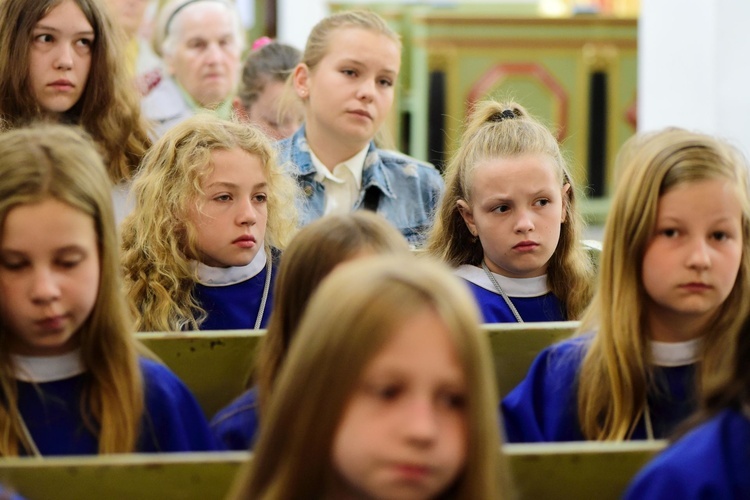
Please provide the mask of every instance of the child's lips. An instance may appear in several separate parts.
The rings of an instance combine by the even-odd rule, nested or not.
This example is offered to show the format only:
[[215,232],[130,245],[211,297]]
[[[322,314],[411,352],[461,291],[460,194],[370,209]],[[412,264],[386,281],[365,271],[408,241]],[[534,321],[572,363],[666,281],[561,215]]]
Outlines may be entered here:
[[70,90],[74,88],[74,85],[69,80],[65,79],[59,79],[55,81],[48,84],[48,86],[53,88],[57,90]]
[[349,113],[363,117],[368,119],[372,119],[372,117],[368,111],[364,110],[350,110]]
[[41,328],[45,330],[57,331],[63,328],[65,323],[66,317],[65,315],[56,315],[54,316],[48,316],[36,321],[36,324]]
[[526,240],[516,244],[513,248],[514,250],[523,251],[531,251],[535,249],[539,246],[539,244],[533,241]]
[[694,292],[701,292],[709,290],[713,288],[712,286],[706,283],[700,282],[690,282],[679,285],[684,290]]
[[397,472],[402,478],[410,480],[422,480],[431,473],[432,469],[431,467],[425,465],[413,464],[397,464],[395,468]]
[[241,248],[251,248],[255,246],[256,242],[255,238],[250,235],[244,235],[235,239],[232,243],[237,246]]

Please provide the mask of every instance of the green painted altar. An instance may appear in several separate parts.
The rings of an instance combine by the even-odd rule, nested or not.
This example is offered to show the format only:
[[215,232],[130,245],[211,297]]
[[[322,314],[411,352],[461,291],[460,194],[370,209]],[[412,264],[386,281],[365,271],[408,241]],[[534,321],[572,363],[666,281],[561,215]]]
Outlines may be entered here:
[[637,19],[598,15],[544,17],[536,15],[525,6],[514,9],[504,5],[468,5],[436,7],[375,2],[371,4],[333,3],[332,10],[363,6],[379,12],[402,36],[404,47],[401,80],[394,112],[389,123],[397,144],[405,152],[440,165],[448,158],[459,140],[463,122],[474,102],[490,97],[502,100],[514,99],[555,131],[569,159],[578,185],[585,188],[587,197],[584,208],[591,222],[601,222],[606,211],[607,199],[613,189],[613,165],[619,146],[635,132],[637,72]]

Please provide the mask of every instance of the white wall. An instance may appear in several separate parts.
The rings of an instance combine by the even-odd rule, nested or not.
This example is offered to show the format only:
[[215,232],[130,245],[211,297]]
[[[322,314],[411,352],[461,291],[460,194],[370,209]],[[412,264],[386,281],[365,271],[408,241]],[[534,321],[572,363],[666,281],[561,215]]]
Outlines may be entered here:
[[327,0],[278,0],[277,7],[277,17],[278,21],[277,32],[277,37],[279,41],[289,44],[303,50],[308,36],[312,28],[323,18],[329,13],[328,4]]
[[639,33],[638,130],[652,130],[669,126],[679,126],[722,136],[739,146],[750,158],[750,59],[750,34],[747,29],[750,16],[750,2],[734,0],[642,0]]

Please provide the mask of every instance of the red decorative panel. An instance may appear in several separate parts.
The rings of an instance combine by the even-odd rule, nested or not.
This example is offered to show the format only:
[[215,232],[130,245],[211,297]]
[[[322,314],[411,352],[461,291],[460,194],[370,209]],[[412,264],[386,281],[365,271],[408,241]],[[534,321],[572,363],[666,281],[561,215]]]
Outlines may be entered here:
[[510,76],[526,76],[537,80],[551,92],[556,103],[558,128],[558,141],[562,141],[567,136],[568,120],[568,97],[567,93],[560,83],[542,65],[535,63],[505,63],[496,65],[479,78],[469,91],[467,107],[467,116],[473,110],[475,102],[483,98],[493,86],[497,85]]

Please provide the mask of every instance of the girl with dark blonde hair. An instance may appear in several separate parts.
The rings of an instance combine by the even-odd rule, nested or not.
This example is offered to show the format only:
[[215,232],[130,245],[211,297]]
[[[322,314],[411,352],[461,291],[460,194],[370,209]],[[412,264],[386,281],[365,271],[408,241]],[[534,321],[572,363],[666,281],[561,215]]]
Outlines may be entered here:
[[0,456],[31,455],[71,455],[105,453],[195,451],[215,449],[215,445],[202,412],[187,388],[162,365],[138,355],[146,350],[134,339],[131,320],[122,292],[117,238],[108,175],[91,141],[72,127],[46,125],[28,129],[20,128],[0,134],[0,392]]
[[750,276],[750,253],[747,248],[750,232],[747,163],[735,148],[714,137],[678,129],[668,129],[631,138],[618,157],[619,180],[606,224],[597,291],[583,319],[579,336],[544,350],[533,363],[525,380],[503,400],[502,409],[509,441],[542,441],[656,439],[665,438],[696,409],[701,387],[729,360],[731,340],[749,311],[745,294]]
[[277,378],[254,455],[247,471],[239,475],[231,498],[276,499],[307,498],[401,498],[508,499],[509,481],[502,463],[495,405],[496,395],[489,346],[478,326],[478,312],[466,287],[442,264],[428,259],[392,255],[359,259],[336,268],[320,285],[306,308],[287,358]]

